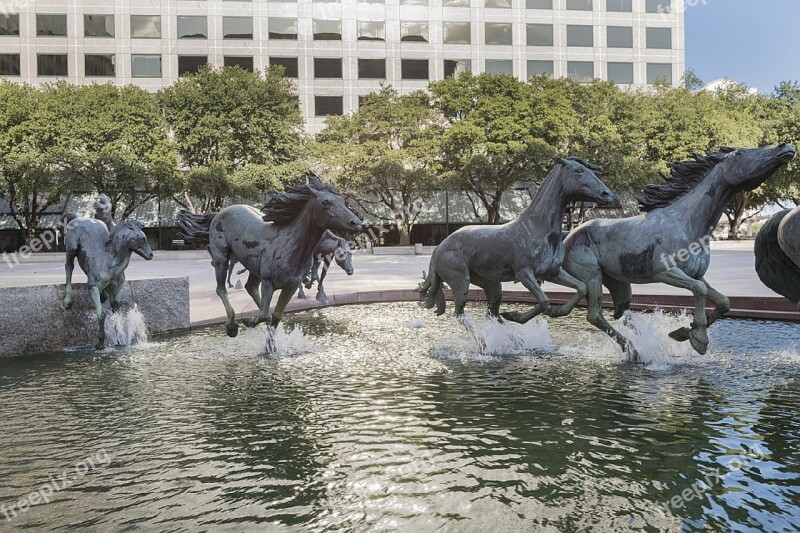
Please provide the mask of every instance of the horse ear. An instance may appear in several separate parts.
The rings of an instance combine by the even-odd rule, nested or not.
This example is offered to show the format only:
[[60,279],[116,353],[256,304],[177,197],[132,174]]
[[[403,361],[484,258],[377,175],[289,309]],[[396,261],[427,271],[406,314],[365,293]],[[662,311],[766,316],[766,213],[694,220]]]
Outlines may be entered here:
[[554,162],[557,164],[567,165],[568,163],[569,162],[565,159],[560,157],[556,157],[555,159],[554,157]]

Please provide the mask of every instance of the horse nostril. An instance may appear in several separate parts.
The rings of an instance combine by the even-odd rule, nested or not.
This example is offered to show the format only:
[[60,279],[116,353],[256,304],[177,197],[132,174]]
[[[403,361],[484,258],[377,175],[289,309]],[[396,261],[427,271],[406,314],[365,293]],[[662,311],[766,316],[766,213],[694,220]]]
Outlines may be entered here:
[[607,197],[610,196],[610,192],[608,191],[604,191],[602,194],[603,197]]

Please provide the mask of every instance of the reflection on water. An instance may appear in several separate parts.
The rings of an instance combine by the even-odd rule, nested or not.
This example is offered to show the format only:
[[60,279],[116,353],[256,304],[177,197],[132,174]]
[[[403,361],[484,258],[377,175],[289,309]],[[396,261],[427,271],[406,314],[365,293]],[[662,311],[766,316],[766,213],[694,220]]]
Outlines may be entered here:
[[[148,531],[193,529],[270,530],[286,526],[313,531],[349,529],[425,531],[437,528],[454,531],[750,529],[793,530],[800,526],[800,364],[796,324],[723,321],[711,328],[712,351],[702,358],[656,339],[647,348],[648,366],[627,365],[613,343],[577,317],[520,328],[478,322],[470,334],[449,317],[433,317],[413,303],[327,309],[290,316],[281,341],[289,355],[264,357],[264,330],[246,330],[236,339],[227,339],[220,327],[100,355],[78,352],[0,362],[0,503],[5,509],[80,462],[104,450],[112,460],[99,465],[50,498],[7,521],[0,506],[0,531],[11,528]],[[687,319],[636,317],[628,323],[644,340]],[[478,353],[479,338],[491,349]]]

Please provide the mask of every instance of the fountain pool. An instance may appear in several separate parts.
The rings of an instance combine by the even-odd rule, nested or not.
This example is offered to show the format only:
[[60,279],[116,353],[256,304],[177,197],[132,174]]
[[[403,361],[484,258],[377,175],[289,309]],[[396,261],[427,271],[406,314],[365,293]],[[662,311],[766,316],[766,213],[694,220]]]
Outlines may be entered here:
[[[701,357],[663,337],[682,320],[658,315],[634,315],[629,324],[648,365],[628,365],[609,337],[588,327],[582,315],[522,327],[476,322],[468,335],[451,316],[435,317],[410,303],[331,308],[287,316],[278,344],[283,354],[263,357],[265,330],[246,330],[231,340],[217,327],[104,353],[80,350],[0,361],[0,529],[171,531],[193,529],[247,531],[295,530],[514,531],[549,530],[796,530],[800,525],[800,353],[796,324],[723,320],[712,328],[710,354]],[[476,317],[483,312],[479,304],[468,309]]]

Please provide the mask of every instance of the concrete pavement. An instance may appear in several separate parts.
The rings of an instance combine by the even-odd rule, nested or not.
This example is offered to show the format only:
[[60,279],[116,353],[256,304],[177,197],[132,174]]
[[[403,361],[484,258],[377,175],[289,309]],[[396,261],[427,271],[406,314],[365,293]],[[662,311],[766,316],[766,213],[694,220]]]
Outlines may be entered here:
[[[375,295],[385,291],[395,291],[390,298],[409,296],[396,291],[412,291],[420,281],[423,270],[428,271],[430,255],[370,255],[357,252],[354,256],[355,273],[351,278],[333,264],[325,281],[326,292],[334,303],[350,303],[359,301],[358,295],[373,294],[365,301],[382,301]],[[127,279],[168,278],[186,276],[190,277],[191,315],[193,324],[218,322],[225,310],[215,292],[214,273],[206,252],[161,252],[162,258],[151,262],[133,260],[127,271]],[[778,297],[760,282],[754,270],[754,258],[751,250],[727,249],[714,250],[707,279],[712,285],[728,296],[772,298]],[[35,256],[11,269],[4,263],[0,263],[0,287],[60,284],[64,283],[64,267],[49,256],[47,262],[37,262]],[[634,286],[634,294],[642,298],[642,302],[650,301],[678,302],[666,296],[691,296],[688,292],[660,284]],[[238,315],[255,311],[255,305],[244,290],[231,290],[231,301]],[[516,300],[526,300],[523,296],[526,291],[518,284],[506,283],[503,289],[519,296]],[[563,293],[565,289],[548,283],[544,288],[550,293]],[[77,268],[74,277],[75,282],[85,282],[85,275]],[[304,303],[315,305],[316,286],[309,293],[310,300]],[[291,307],[296,308],[304,304],[296,299]],[[241,276],[242,284],[247,277]]]

